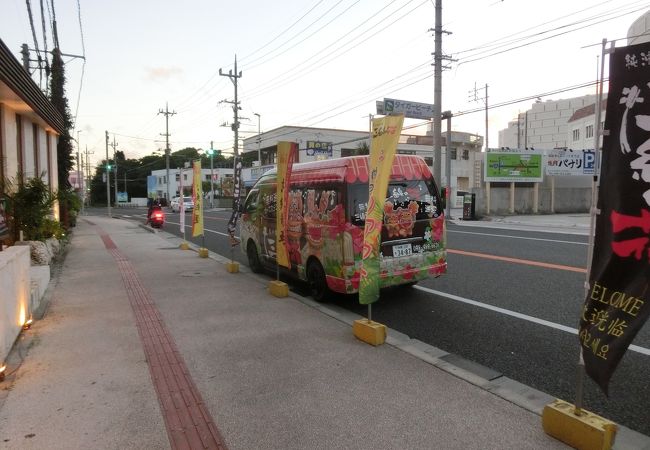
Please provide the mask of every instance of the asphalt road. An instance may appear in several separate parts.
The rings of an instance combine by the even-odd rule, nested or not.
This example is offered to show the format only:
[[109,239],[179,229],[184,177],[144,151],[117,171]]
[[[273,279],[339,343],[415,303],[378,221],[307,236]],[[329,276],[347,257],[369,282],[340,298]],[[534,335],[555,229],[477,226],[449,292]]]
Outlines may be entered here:
[[[576,331],[585,294],[584,289],[588,248],[586,236],[452,225],[448,226],[449,272],[440,278],[428,280],[413,288],[387,289],[372,309],[373,319],[410,336],[487,367],[508,377],[569,402],[575,400],[576,370],[579,348]],[[595,384],[588,379],[585,386],[584,407],[641,433],[650,436],[650,382],[650,325],[646,324],[621,362],[610,383],[610,399],[606,398]],[[244,264],[247,260],[238,247],[232,253],[226,231],[230,211],[204,213],[205,242],[200,238],[190,238],[190,227],[186,228],[186,239]],[[331,302],[364,315],[367,308],[358,304],[354,296],[337,296]],[[180,235],[179,214],[167,213],[165,231]],[[144,222],[145,210],[119,210],[115,213],[126,214]],[[305,295],[305,287],[292,283],[292,289]],[[186,214],[186,225],[192,216]]]

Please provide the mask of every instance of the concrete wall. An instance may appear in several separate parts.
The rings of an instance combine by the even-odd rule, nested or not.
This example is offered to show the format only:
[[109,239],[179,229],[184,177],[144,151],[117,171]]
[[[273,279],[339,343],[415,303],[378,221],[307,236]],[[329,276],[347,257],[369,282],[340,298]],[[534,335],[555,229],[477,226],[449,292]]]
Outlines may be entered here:
[[[584,213],[589,212],[592,194],[591,188],[585,187],[557,188],[553,191],[548,187],[539,186],[537,212],[542,214],[557,213]],[[507,187],[500,188],[490,187],[490,212],[487,211],[487,190],[483,187],[468,190],[476,194],[476,204],[475,208],[477,216],[494,215],[505,215],[510,214],[511,189]],[[534,187],[515,187],[514,214],[534,214]],[[554,196],[554,211],[551,210],[552,198]]]
[[12,246],[0,252],[0,309],[0,366],[6,358],[24,323],[30,317],[30,246]]

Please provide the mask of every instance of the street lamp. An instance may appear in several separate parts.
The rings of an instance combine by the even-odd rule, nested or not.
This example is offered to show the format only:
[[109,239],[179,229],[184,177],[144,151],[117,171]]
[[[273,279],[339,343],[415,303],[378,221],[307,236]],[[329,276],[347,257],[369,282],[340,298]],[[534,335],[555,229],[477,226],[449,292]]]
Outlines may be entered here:
[[258,135],[257,139],[258,149],[258,159],[259,165],[261,168],[262,163],[261,158],[261,131],[260,124],[261,118],[260,114],[256,113],[253,114],[258,117]]

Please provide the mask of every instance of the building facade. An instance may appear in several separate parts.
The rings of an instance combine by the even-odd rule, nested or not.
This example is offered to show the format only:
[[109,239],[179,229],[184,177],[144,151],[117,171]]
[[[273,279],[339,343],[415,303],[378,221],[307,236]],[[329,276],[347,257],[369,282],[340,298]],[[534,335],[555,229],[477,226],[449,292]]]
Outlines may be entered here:
[[[264,172],[275,165],[277,154],[277,143],[283,141],[298,143],[298,162],[304,162],[336,158],[361,154],[370,147],[370,137],[368,131],[361,131],[289,126],[284,126],[270,131],[249,137],[243,141],[243,153],[258,152],[258,161],[253,167],[243,169],[242,178],[246,186],[250,187]],[[442,133],[441,159],[442,173],[442,180],[436,180],[440,187],[450,184],[452,199],[458,191],[465,191],[480,186],[481,180],[480,166],[483,137],[478,135],[463,132],[451,131],[452,141],[450,147],[451,170],[450,183],[448,183],[444,164],[447,153],[447,133]],[[429,166],[433,166],[433,140],[430,129],[427,135],[413,135],[401,134],[396,153],[422,156]]]
[[[509,122],[506,129],[499,131],[498,147],[548,149],[567,147],[572,148],[574,128],[569,128],[569,120],[577,110],[593,105],[596,101],[596,95],[588,95],[568,99],[540,101],[534,103],[530,109],[520,114],[513,120]],[[593,148],[593,143],[586,148]],[[584,133],[579,134],[584,137]]]
[[[201,171],[202,181],[209,182],[213,176],[214,195],[227,195],[232,183],[233,172],[233,168],[214,168],[214,170],[202,168]],[[169,187],[170,199],[180,195],[181,179],[182,176],[182,184],[185,195],[191,195],[194,177],[192,168],[174,168],[169,171],[172,180]],[[151,171],[151,175],[156,177],[156,191],[159,198],[166,198],[167,194],[167,171],[165,169]],[[209,197],[209,192],[205,191],[205,196]]]
[[[54,193],[58,188],[57,151],[58,137],[65,131],[62,117],[32,79],[29,74],[15,58],[5,44],[0,39],[0,187],[5,190],[8,184],[12,184],[20,178],[27,179],[40,176]],[[53,212],[55,218],[59,218],[58,205]]]

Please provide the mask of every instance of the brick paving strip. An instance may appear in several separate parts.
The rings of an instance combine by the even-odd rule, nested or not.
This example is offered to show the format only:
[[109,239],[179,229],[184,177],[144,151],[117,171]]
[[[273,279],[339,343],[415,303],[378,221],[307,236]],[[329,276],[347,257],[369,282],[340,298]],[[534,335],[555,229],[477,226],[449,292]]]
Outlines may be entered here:
[[150,373],[162,411],[172,449],[228,449],[191,377],[186,365],[149,292],[143,285],[133,265],[119,250],[109,235],[97,226],[100,236],[106,248],[116,261],[121,275],[135,316],[137,328],[142,342]]

